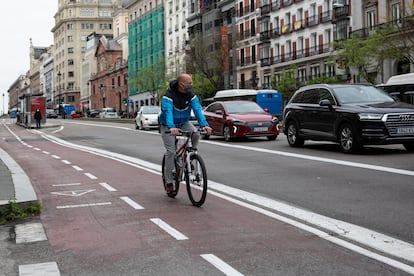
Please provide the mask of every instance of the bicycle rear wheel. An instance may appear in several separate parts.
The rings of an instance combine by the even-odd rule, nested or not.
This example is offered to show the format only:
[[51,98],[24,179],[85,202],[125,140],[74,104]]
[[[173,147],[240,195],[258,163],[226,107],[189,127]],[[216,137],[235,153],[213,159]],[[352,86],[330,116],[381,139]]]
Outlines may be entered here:
[[[177,165],[174,161],[175,167],[175,172],[173,172],[173,174],[175,185],[174,184],[175,193],[169,194],[167,194],[168,196],[173,198],[178,194],[180,181],[179,182],[178,176],[176,172],[178,171]],[[163,182],[164,190],[166,190],[166,184],[167,184],[165,180],[165,155],[163,156],[162,165],[162,178]]]
[[194,206],[200,207],[205,201],[207,193],[207,174],[205,165],[201,157],[197,154],[193,153],[190,158],[190,171],[186,170],[185,174],[187,190],[190,200]]

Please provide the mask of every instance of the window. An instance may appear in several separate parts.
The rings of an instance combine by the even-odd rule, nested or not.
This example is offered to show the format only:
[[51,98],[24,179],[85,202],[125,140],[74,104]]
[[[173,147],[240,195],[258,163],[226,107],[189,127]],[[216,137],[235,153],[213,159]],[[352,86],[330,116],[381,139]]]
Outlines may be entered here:
[[68,43],[69,42],[73,42],[73,36],[71,35],[70,34],[67,38]]
[[74,29],[73,26],[74,28],[73,24],[67,24],[67,30],[70,30]]
[[397,2],[399,3],[393,3],[391,7],[391,12],[392,22],[395,24],[399,24],[401,19],[401,2]]
[[74,65],[74,60],[73,59],[69,59],[68,61],[68,65]]
[[80,9],[80,16],[94,16],[94,9],[90,8],[84,8]]
[[68,53],[74,53],[74,48],[73,47],[69,47],[68,49]]
[[112,29],[112,24],[108,23],[104,24],[100,24],[100,29],[104,30],[108,29],[106,30]]
[[366,22],[367,28],[370,30],[374,30],[374,28],[376,25],[376,15],[375,10],[369,10],[371,11],[367,11],[366,18],[367,21]]
[[92,29],[94,28],[94,24],[92,23],[82,23],[81,25],[81,29]]
[[69,71],[68,73],[68,77],[74,77],[74,72],[73,71]]

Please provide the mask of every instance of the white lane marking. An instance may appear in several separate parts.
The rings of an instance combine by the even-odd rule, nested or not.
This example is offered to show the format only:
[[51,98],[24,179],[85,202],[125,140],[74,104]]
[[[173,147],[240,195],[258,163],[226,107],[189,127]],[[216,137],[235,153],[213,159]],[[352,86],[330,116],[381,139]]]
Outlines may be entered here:
[[33,146],[27,144],[26,146],[29,148],[33,148]]
[[62,209],[75,208],[88,207],[99,206],[110,205],[113,203],[109,202],[103,202],[101,203],[92,203],[84,204],[70,205],[56,206],[57,209]]
[[83,169],[78,166],[74,165],[72,167],[77,171],[83,171]]
[[[145,170],[159,175],[161,167],[160,165],[151,163],[146,161],[116,153],[114,153],[107,151],[74,144],[50,135],[41,135],[46,139],[60,145],[94,154],[124,163],[134,167],[141,168]],[[323,162],[327,162],[330,160],[339,165],[351,165],[355,167],[361,167],[369,169],[374,168],[380,171],[384,168],[382,171],[405,175],[414,175],[414,171],[401,170],[387,167],[373,166],[367,164],[343,161],[324,158],[323,159],[315,157],[297,154],[294,154],[279,152],[283,155],[300,158],[308,159],[312,159]],[[391,237],[383,235],[388,242],[386,247],[382,247],[381,251],[389,254],[392,252],[388,252],[388,246],[392,246],[396,244],[408,244],[408,251],[405,249],[398,248],[398,246],[394,246],[393,252],[397,251],[401,251],[400,255],[404,255],[403,259],[414,259],[412,251],[413,245]],[[229,147],[243,148],[249,150],[254,150],[273,153],[272,151],[253,148],[226,144]],[[321,227],[326,228],[331,225],[335,220],[326,216],[326,221],[321,223]],[[291,210],[292,217],[296,217],[296,213],[304,210],[288,205]],[[372,233],[372,236],[377,236],[378,233],[369,229],[360,227],[349,223],[359,229],[363,229],[369,233]],[[374,246],[369,242],[373,239],[369,239],[368,241],[360,241],[364,245],[372,248]],[[202,141],[208,143],[224,146],[219,143],[204,141]],[[270,200],[278,206],[281,202],[274,200]],[[246,197],[242,194],[240,194],[240,198],[244,199]],[[264,207],[264,205],[260,202],[256,204]],[[220,188],[216,189],[220,192],[224,192]],[[278,211],[277,207],[273,207],[274,210]],[[231,188],[224,185],[220,186],[222,187]],[[209,190],[209,193],[215,193]],[[357,236],[358,236],[358,233],[353,233]],[[351,234],[348,238],[352,238]],[[211,180],[209,183],[213,183]]]
[[244,275],[242,274],[229,265],[213,254],[201,254],[200,256],[204,259],[210,263],[223,273],[226,275],[236,276],[240,276]]
[[219,146],[226,147],[241,149],[245,150],[261,152],[269,154],[279,155],[316,161],[329,163],[346,166],[361,168],[380,171],[387,172],[404,175],[414,176],[414,171],[407,170],[375,165],[370,165],[370,164],[354,162],[335,159],[306,155],[287,152],[271,150],[251,147],[239,145],[229,144],[225,144],[212,141],[203,141],[203,142]]
[[56,155],[50,155],[54,158],[57,159],[61,159],[61,157]]
[[64,184],[54,184],[51,186],[56,187],[71,186],[73,186],[82,185],[80,184],[82,183],[68,183]]
[[42,153],[49,155],[51,153],[47,151],[42,151]]
[[[360,254],[371,258],[394,267],[412,274],[414,274],[414,267],[407,265],[404,263],[384,256],[369,250],[337,237],[332,235],[331,233],[325,232],[313,227],[297,221],[277,214],[267,210],[240,200],[225,195],[214,191],[209,190],[209,193],[226,200],[232,202],[236,204],[255,211],[259,213],[275,219],[311,233],[314,234],[322,239],[326,240]],[[405,258],[409,257],[409,252],[405,252],[405,255],[403,251],[405,250],[412,251],[412,245],[406,244],[411,248],[394,248],[396,252],[401,251],[401,255]],[[373,247],[371,243],[361,242],[361,243],[370,247]],[[383,251],[386,253],[392,254],[391,252]],[[355,226],[362,229],[362,227]]]
[[150,220],[166,232],[173,237],[178,240],[187,240],[188,238],[183,234],[163,221],[162,219],[158,218],[151,218]]
[[69,196],[78,197],[86,194],[92,192],[97,191],[93,189],[89,189],[91,190],[79,190],[65,191],[55,192],[51,192],[51,194],[58,195]]
[[209,180],[209,188],[220,192],[229,195],[234,198],[238,198],[261,206],[298,219],[307,223],[321,227],[340,236],[369,246],[383,252],[414,262],[414,245],[391,237],[375,231],[342,221],[321,215],[310,211],[295,207],[286,203],[271,199],[248,192],[235,188],[226,186]]
[[15,227],[16,239],[16,244],[33,242],[48,240],[47,239],[42,223],[38,223],[37,222],[33,223],[17,224]]
[[34,276],[59,276],[61,275],[56,262],[47,262],[45,263],[30,264],[24,265],[19,265],[19,276],[29,276],[27,275]]
[[95,180],[93,179],[97,179],[97,177],[90,173],[83,173],[88,177],[90,177],[88,178]]
[[52,132],[52,133],[56,133],[59,132],[64,129],[63,125],[61,125],[60,128]]
[[69,165],[71,164],[71,162],[67,160],[62,160],[63,163]]
[[144,207],[140,205],[128,197],[124,196],[125,197],[120,197],[121,201],[122,200],[132,207],[136,210],[140,210],[145,208]]
[[39,151],[42,149],[35,147],[34,150]]
[[113,192],[117,191],[117,190],[108,184],[104,182],[100,183],[99,184],[106,189],[111,192]]

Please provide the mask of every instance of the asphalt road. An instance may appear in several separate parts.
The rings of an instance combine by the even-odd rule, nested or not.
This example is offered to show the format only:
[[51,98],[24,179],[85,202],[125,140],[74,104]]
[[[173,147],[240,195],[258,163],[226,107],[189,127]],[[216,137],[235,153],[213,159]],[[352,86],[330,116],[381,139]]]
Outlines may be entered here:
[[[1,242],[17,263],[32,263],[45,258],[57,262],[62,275],[224,275],[361,275],[403,275],[414,272],[412,259],[413,229],[413,154],[406,153],[401,146],[372,147],[358,155],[342,155],[334,144],[309,143],[302,149],[291,149],[282,135],[275,142],[258,139],[225,143],[220,137],[201,142],[199,148],[207,166],[211,190],[203,208],[192,208],[183,188],[176,199],[170,199],[163,194],[158,170],[163,152],[159,135],[153,131],[138,131],[131,125],[66,120],[61,128],[43,129],[41,133],[12,127],[12,131],[32,147],[16,143],[14,135],[4,132],[4,147],[27,171],[44,206],[41,218],[49,241],[35,244],[39,253],[28,256],[19,248],[13,247],[5,236]],[[182,236],[172,238],[158,227],[165,224],[173,226]],[[215,265],[228,268],[220,271]]]

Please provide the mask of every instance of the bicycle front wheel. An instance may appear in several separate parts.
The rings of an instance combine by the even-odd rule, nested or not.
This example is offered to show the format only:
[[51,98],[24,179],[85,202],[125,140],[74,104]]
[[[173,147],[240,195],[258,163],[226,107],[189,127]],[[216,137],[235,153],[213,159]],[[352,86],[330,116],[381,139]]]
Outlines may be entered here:
[[207,174],[205,165],[201,157],[197,154],[192,154],[190,158],[190,171],[186,170],[185,174],[187,190],[190,200],[194,206],[200,207],[205,201],[207,193]]

